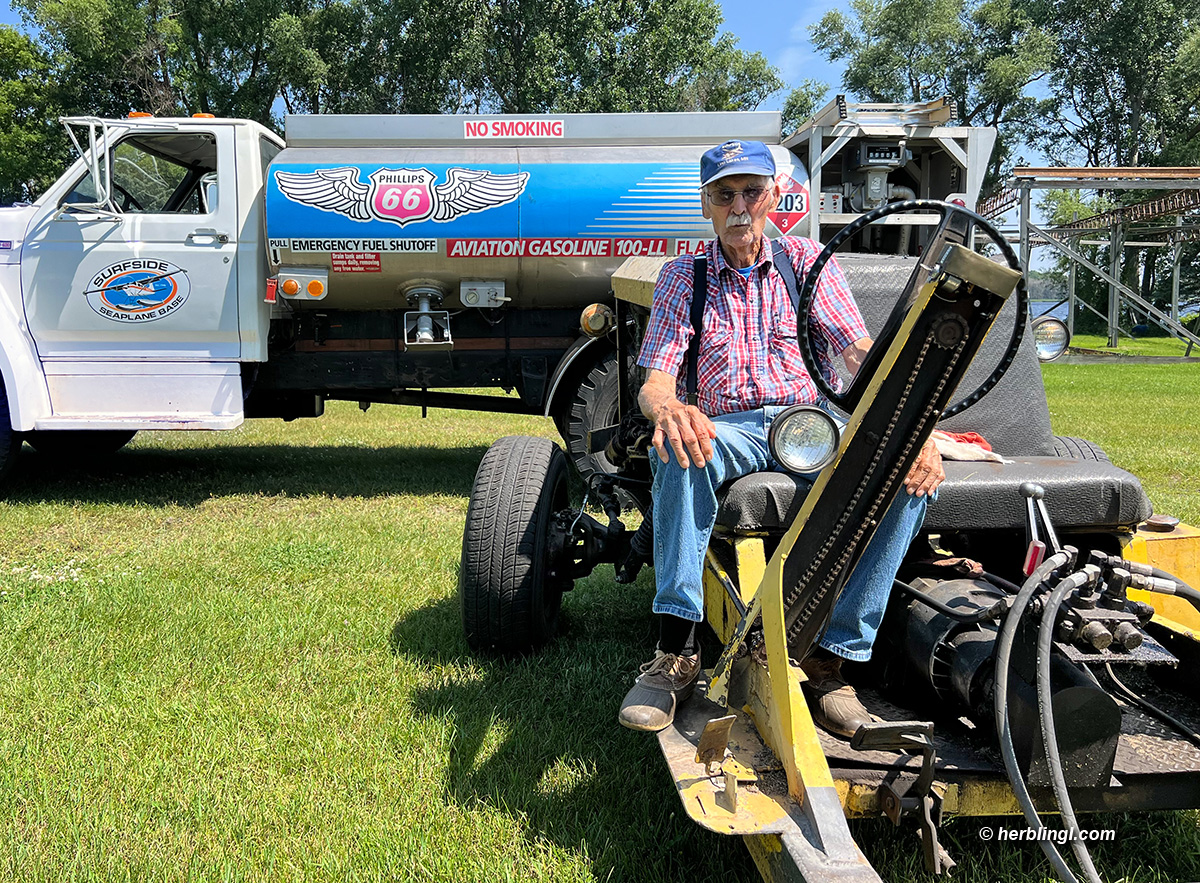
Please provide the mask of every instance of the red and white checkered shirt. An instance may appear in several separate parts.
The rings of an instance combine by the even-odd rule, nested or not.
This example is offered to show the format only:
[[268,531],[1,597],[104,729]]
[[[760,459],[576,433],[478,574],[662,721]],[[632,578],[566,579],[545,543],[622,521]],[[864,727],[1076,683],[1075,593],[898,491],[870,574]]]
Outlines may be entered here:
[[[822,398],[800,358],[795,310],[782,277],[773,267],[771,243],[765,236],[753,271],[747,280],[726,262],[716,239],[706,245],[708,290],[697,370],[699,408],[710,416],[754,409],[769,405],[819,403]],[[665,265],[656,283],[649,322],[638,361],[641,366],[660,370],[677,377],[677,395],[685,400],[686,372],[683,368],[692,331],[689,313],[693,278],[693,258],[684,255]],[[839,383],[832,359],[868,333],[837,260],[828,261],[813,297],[809,331],[823,375],[836,390]],[[796,270],[798,285],[823,248],[812,239],[782,236],[781,241]]]

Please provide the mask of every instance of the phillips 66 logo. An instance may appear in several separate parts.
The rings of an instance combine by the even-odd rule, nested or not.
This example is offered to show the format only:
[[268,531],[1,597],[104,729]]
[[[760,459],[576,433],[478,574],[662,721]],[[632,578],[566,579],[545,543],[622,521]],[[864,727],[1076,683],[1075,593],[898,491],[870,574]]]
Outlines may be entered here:
[[358,167],[340,167],[307,173],[276,171],[275,178],[281,192],[289,199],[325,211],[337,213],[357,221],[384,220],[401,226],[419,221],[448,222],[462,215],[486,210],[515,200],[524,189],[530,173],[498,173],[480,169],[450,168],[444,183],[436,184],[437,175],[425,168],[381,168],[371,173],[366,183],[360,180]]
[[776,179],[782,193],[780,201],[774,212],[770,213],[769,217],[782,234],[793,234],[800,223],[809,213],[809,195],[807,183],[795,180],[788,172],[780,172]]

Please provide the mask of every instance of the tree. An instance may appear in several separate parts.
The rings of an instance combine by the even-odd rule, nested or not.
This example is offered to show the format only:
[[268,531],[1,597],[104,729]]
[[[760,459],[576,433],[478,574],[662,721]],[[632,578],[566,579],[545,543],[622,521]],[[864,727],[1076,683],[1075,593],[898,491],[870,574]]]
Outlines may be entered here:
[[1030,0],[1028,13],[1056,37],[1060,60],[1050,86],[1060,108],[1039,141],[1054,160],[1101,166],[1153,163],[1168,147],[1189,113],[1194,114],[1196,99],[1195,81],[1184,83],[1186,73],[1196,74],[1198,56],[1194,22],[1198,5],[1196,0],[1114,0],[1101,11],[1087,0]]
[[1047,101],[1030,95],[1027,87],[1046,76],[1056,58],[1054,42],[1047,28],[1038,25],[1031,14],[1018,6],[1019,0],[850,0],[850,14],[834,9],[810,29],[813,45],[831,60],[847,63],[842,82],[844,89],[868,101],[917,102],[950,95],[956,102],[960,122],[972,126],[996,126],[1000,139],[989,169],[988,181],[996,181],[1004,172],[1013,148],[1048,109]]
[[4,160],[0,165],[0,204],[32,199],[50,181],[61,166],[65,150],[54,118],[57,112],[48,78],[48,61],[31,39],[11,28],[0,26],[0,155]]
[[279,101],[287,111],[356,113],[533,112],[751,109],[782,86],[777,73],[759,53],[743,52],[731,35],[719,32],[720,16],[716,0],[16,0],[38,30],[55,78],[63,83],[63,104],[75,110],[115,116],[139,109],[161,114],[199,111],[271,122]]
[[829,91],[829,84],[811,79],[805,79],[790,91],[785,99],[782,111],[782,131],[786,134],[794,132],[817,112]]

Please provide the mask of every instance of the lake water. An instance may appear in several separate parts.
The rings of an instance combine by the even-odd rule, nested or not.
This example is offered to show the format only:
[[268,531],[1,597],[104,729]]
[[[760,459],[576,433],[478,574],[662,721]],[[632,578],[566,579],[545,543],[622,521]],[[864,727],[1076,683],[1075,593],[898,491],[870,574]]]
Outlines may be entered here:
[[1055,307],[1056,301],[1030,301],[1030,317],[1036,318],[1046,314],[1063,321],[1067,320],[1068,304],[1064,302]]

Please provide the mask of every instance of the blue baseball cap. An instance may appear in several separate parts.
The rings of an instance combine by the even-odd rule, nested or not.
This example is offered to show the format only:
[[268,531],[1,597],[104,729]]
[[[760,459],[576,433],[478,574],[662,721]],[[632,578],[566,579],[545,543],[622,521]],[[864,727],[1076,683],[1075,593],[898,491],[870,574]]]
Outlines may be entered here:
[[757,141],[730,140],[705,152],[701,157],[700,166],[701,187],[721,178],[734,175],[761,175],[775,178],[776,166],[767,144]]

